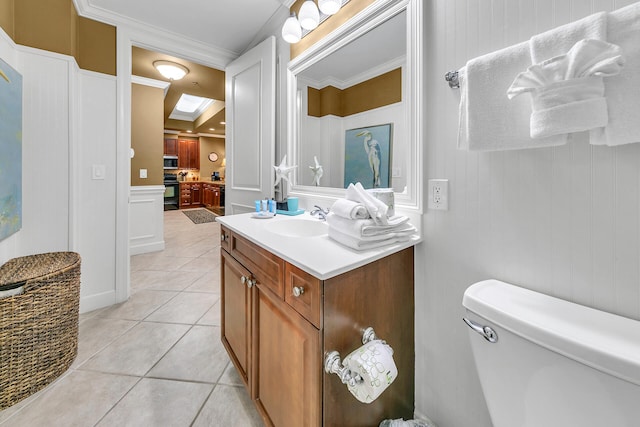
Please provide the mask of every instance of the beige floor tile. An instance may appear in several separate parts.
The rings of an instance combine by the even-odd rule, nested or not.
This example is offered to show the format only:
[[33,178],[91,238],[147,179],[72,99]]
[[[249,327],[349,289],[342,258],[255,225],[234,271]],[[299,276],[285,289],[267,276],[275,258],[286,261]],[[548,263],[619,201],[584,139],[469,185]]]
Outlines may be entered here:
[[194,326],[154,367],[146,376],[149,377],[215,383],[220,377],[229,361],[229,358],[220,340],[220,327]]
[[169,324],[146,322],[141,322],[84,363],[79,369],[142,376],[152,368],[162,357],[189,329],[188,325]]
[[201,277],[184,290],[188,292],[206,292],[211,293],[220,294],[220,279],[219,268],[217,273],[212,273],[209,272],[201,274]]
[[201,411],[193,426],[194,427],[225,426],[226,427],[259,427],[263,426],[261,419],[256,410],[246,391],[243,387],[238,387],[223,385],[217,385]]
[[214,305],[199,319],[197,323],[198,325],[221,326],[221,313],[220,300],[218,299]]
[[37,399],[32,402],[6,421],[3,425],[8,427],[39,426],[56,427],[85,426],[90,427],[95,425],[134,385],[139,379],[134,377],[108,374],[95,372],[74,371],[50,388]]
[[158,290],[181,291],[195,283],[202,275],[202,273],[196,272],[184,272],[170,271],[172,272],[149,270],[140,270],[142,271],[132,272],[131,277],[131,288],[132,292],[137,292],[144,289],[149,290]]
[[141,320],[145,318],[177,295],[177,292],[159,291],[152,291],[142,290],[131,295],[128,301],[102,310],[97,316],[102,317],[130,320]]
[[[144,378],[116,405],[98,425],[103,427],[110,426],[124,427],[129,426],[136,427],[147,426],[151,427],[160,426],[190,426],[214,385],[165,380],[159,379]],[[225,424],[210,424],[221,426]]]
[[77,367],[101,350],[117,338],[136,325],[137,321],[104,318],[100,317],[93,317],[79,324],[78,353],[72,367]]
[[157,310],[145,319],[146,321],[176,323],[195,324],[218,299],[218,295],[207,293],[198,293],[184,292],[179,294],[166,304]]
[[217,273],[219,270],[220,262],[219,258],[205,257],[192,258],[189,262],[188,262],[180,266],[177,270],[181,271],[191,271],[202,272]]
[[236,386],[245,386],[237,370],[231,361],[230,361],[225,370],[222,376],[217,383],[222,384]]
[[143,270],[170,271],[175,271],[180,269],[184,265],[192,261],[193,257],[173,256],[167,256],[167,254],[163,252],[160,256],[149,257],[144,260],[136,271]]

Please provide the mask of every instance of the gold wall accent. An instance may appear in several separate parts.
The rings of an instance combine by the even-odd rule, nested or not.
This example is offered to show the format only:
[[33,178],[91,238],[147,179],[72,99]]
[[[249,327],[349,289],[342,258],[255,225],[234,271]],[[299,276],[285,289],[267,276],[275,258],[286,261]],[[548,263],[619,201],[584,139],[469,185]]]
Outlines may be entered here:
[[[219,172],[221,177],[223,176],[223,171],[222,162],[226,155],[225,148],[225,139],[223,138],[200,136],[200,180],[205,181],[209,181],[213,172]],[[220,158],[215,162],[211,162],[208,158],[209,153],[216,152]]]
[[0,25],[11,38],[18,44],[75,57],[80,68],[116,76],[116,28],[110,25],[79,16],[71,0],[0,0]]
[[[290,45],[290,59],[293,59],[334,30],[339,27],[362,10],[374,2],[376,0],[350,0],[347,4],[342,7],[335,15],[328,17],[325,21],[303,38],[300,42]],[[291,6],[290,11],[294,12],[298,15],[299,10],[304,0],[298,0]]]
[[[131,145],[135,151],[135,155],[131,162],[131,186],[158,185],[163,185],[164,172],[162,159],[164,148],[163,144],[164,128],[163,103],[164,93],[163,89],[136,84],[132,84],[131,103]],[[147,179],[139,178],[139,169],[147,169]]]
[[319,90],[308,86],[308,116],[321,117],[328,115],[343,117],[370,110],[402,101],[402,68],[398,68],[345,89],[341,90],[332,86],[327,86]]

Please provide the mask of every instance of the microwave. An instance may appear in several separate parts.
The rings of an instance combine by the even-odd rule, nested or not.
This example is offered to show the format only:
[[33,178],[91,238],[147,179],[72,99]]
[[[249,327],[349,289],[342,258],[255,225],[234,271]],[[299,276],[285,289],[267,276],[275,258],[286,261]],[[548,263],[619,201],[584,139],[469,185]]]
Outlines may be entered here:
[[176,156],[170,156],[164,155],[163,158],[164,164],[164,168],[165,170],[170,169],[178,169],[178,157]]

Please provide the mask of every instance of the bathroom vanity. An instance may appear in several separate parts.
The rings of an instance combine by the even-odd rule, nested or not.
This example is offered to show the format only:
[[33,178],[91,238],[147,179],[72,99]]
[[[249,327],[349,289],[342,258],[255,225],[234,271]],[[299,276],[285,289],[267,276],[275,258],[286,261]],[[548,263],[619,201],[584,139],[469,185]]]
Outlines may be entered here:
[[[377,426],[383,419],[412,418],[414,409],[414,287],[413,246],[418,239],[385,248],[359,253],[334,243],[326,234],[326,224],[308,215],[292,218],[279,215],[270,219],[256,219],[250,213],[217,218],[221,224],[221,297],[222,341],[266,425],[281,427],[298,426]],[[362,334],[366,327],[373,327],[378,338],[385,340],[394,350],[393,358],[398,369],[398,376],[377,400],[369,404],[358,402],[337,375],[324,373],[325,354],[335,350],[343,357],[362,345]]]

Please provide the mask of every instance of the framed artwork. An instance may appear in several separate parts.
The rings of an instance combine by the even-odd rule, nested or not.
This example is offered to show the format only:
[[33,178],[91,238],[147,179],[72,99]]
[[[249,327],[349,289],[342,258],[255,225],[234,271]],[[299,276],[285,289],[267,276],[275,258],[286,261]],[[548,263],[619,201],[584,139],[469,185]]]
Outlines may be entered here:
[[347,130],[345,134],[345,150],[344,189],[350,184],[360,182],[364,188],[391,188],[391,176],[390,172],[392,147],[393,123],[385,124]]
[[22,76],[0,58],[0,180],[1,184],[0,189],[0,241],[20,230],[22,223],[22,183]]

